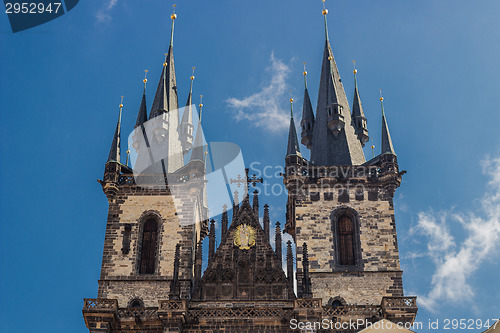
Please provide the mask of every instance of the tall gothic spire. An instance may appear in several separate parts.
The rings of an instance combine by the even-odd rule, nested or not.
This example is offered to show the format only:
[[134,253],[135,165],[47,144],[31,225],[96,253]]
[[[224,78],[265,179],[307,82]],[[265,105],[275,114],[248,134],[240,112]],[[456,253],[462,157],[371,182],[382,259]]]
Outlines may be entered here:
[[364,163],[365,159],[361,145],[356,136],[354,127],[352,126],[349,105],[340,77],[330,44],[327,25],[327,18],[328,10],[325,8],[323,12],[325,28],[325,44],[322,65],[318,97],[316,116],[312,135],[311,158],[311,162],[318,166],[343,165],[360,165]]
[[112,161],[120,163],[120,149],[121,145],[120,141],[121,133],[121,120],[123,104],[123,95],[121,98],[121,102],[119,106],[119,115],[114,135],[109,154],[107,162],[111,162]]
[[147,121],[147,112],[146,97],[145,93],[146,91],[146,87],[147,79],[146,77],[148,70],[145,70],[145,76],[143,80],[144,85],[143,94],[138,114],[136,122],[135,127],[137,127],[143,124]]
[[301,134],[301,143],[305,145],[309,149],[311,149],[312,141],[312,133],[315,120],[311,102],[308,91],[307,82],[307,72],[305,67],[306,63],[304,61],[304,73],[303,71],[305,89],[304,90],[303,108],[302,119],[300,124],[302,129]]
[[286,156],[295,155],[301,156],[296,130],[293,114],[293,98],[290,98],[290,112],[291,116],[290,119],[290,123],[288,139],[288,143],[287,152]]
[[389,153],[390,154],[396,155],[396,154],[393,147],[392,141],[389,130],[385,115],[383,101],[384,99],[381,95],[380,99],[381,103],[382,117],[382,135],[381,150],[381,154]]
[[163,64],[163,69],[150,113],[150,119],[153,118],[162,113],[171,111],[178,110],[178,102],[177,89],[173,51],[173,45],[174,23],[177,16],[174,12],[171,16],[172,21],[170,42],[168,51],[165,55],[165,60]]
[[[352,114],[353,122],[358,139],[364,148],[365,143],[369,141],[367,126],[367,121],[364,114],[357,84],[357,70],[355,67],[353,71],[354,75],[355,88],[354,93],[353,107]],[[355,61],[352,62],[355,64]]]

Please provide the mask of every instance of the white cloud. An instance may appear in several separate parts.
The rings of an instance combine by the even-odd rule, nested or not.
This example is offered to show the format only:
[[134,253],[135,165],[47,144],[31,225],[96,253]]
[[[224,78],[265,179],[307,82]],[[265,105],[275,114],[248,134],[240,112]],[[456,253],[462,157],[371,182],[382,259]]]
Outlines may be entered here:
[[98,22],[103,22],[110,21],[111,17],[109,13],[116,5],[118,2],[118,0],[107,0],[109,1],[103,3],[101,7],[98,10],[95,15]]
[[261,127],[272,132],[279,132],[287,129],[289,125],[289,113],[281,106],[286,105],[287,98],[285,97],[286,89],[286,78],[290,70],[288,66],[271,54],[271,66],[265,70],[271,73],[271,79],[269,83],[263,86],[261,90],[245,98],[239,99],[233,97],[226,100],[226,101],[234,113],[234,118],[238,121],[243,120],[247,120],[257,127]]
[[[474,299],[475,291],[470,283],[470,279],[473,275],[485,262],[498,254],[498,244],[500,237],[500,158],[491,159],[487,158],[483,163],[483,172],[490,176],[489,189],[483,198],[479,201],[482,209],[480,214],[466,211],[457,213],[452,211],[446,212],[423,212],[419,214],[418,224],[412,231],[427,237],[428,241],[426,253],[435,265],[436,269],[432,277],[431,288],[427,295],[419,296],[419,304],[432,311],[436,311],[439,305],[468,302]],[[451,225],[460,225],[466,233],[465,239],[460,241],[454,238],[449,229]]]

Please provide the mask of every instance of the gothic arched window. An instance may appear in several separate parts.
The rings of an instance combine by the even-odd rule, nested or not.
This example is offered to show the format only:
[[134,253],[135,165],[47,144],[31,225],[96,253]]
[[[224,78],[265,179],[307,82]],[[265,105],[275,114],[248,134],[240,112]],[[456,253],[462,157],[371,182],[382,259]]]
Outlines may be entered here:
[[346,215],[342,215],[338,220],[338,229],[337,227],[339,244],[338,248],[339,252],[339,261],[340,265],[355,265],[354,246],[354,227],[352,219]]
[[149,217],[145,222],[143,228],[141,247],[140,254],[139,270],[139,274],[152,274],[155,272],[156,260],[156,256],[158,229],[158,223],[154,217]]

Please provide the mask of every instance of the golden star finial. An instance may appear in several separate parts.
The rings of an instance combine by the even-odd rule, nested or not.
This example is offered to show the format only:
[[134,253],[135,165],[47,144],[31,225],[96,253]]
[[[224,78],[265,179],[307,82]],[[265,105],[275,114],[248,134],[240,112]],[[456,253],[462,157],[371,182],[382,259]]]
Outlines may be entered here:
[[175,10],[176,4],[173,4],[173,13],[171,15],[171,19],[174,20],[177,18],[177,14],[175,14]]
[[325,0],[322,0],[323,6],[322,14],[325,15],[329,14],[328,13],[328,9],[326,9],[325,2]]

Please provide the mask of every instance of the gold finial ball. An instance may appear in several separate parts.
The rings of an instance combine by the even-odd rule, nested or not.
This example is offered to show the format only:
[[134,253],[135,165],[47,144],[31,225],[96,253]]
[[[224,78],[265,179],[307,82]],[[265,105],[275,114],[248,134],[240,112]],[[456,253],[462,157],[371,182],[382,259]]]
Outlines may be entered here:
[[332,60],[332,56],[330,56],[329,55],[328,60]]
[[164,61],[163,66],[166,67],[167,65],[166,61],[165,63]]
[[376,147],[373,145],[370,147],[373,149]]
[[123,106],[123,104],[120,104],[119,107],[122,108]]
[[190,79],[193,80],[194,80],[195,76],[191,76]]
[[293,103],[293,98],[290,98],[290,102]]
[[354,69],[353,72],[355,75],[357,73],[357,69]]
[[322,10],[322,14],[325,15],[329,14],[328,13],[328,8],[327,10],[326,8]]
[[304,76],[307,75],[307,71],[304,71],[303,74]]
[[147,81],[147,79],[143,79],[143,82],[146,83]]
[[382,97],[380,97],[380,101],[383,101],[385,99]]
[[130,150],[126,150],[128,151],[125,153],[130,154]]
[[201,109],[203,106],[203,104],[200,103],[199,106]]
[[177,18],[177,14],[173,13],[172,15],[171,13],[171,19],[174,20]]

